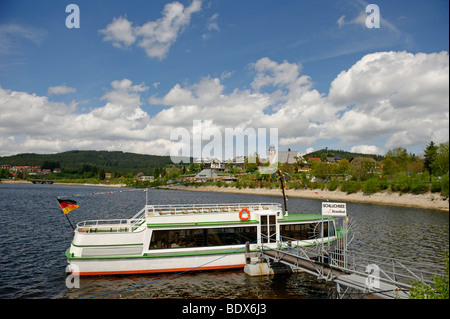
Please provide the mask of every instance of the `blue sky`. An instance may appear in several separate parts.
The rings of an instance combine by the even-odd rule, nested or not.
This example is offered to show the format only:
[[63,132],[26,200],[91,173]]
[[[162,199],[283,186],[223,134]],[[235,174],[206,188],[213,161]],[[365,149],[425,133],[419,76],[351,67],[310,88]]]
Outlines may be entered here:
[[[380,14],[380,28],[366,28],[368,2],[362,0],[336,1],[220,1],[216,0],[160,1],[19,1],[0,1],[0,156],[26,152],[51,153],[74,149],[119,150],[140,153],[168,155],[175,142],[170,140],[170,132],[179,127],[192,131],[193,120],[201,120],[209,127],[223,132],[225,128],[277,128],[279,150],[290,148],[301,153],[326,147],[330,148],[382,154],[395,147],[405,147],[410,152],[421,153],[430,140],[440,143],[448,140],[448,87],[449,1],[376,1]],[[66,28],[66,5],[76,3],[80,11],[80,28]]]

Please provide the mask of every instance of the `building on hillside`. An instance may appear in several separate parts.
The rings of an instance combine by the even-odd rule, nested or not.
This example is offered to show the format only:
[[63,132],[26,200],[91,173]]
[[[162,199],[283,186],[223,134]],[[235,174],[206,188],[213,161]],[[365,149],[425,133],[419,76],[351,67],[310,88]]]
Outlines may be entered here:
[[155,180],[154,176],[152,176],[140,175],[139,177],[138,175],[138,180],[143,181],[145,181],[154,182],[154,178]]
[[287,151],[278,151],[278,155],[274,145],[269,146],[269,158],[265,161],[273,159],[276,154],[278,157],[277,161],[282,164],[294,164],[298,162],[299,161],[304,161],[303,158],[298,151],[291,151],[290,149]]
[[209,169],[204,169],[194,177],[194,181],[199,182],[211,181],[219,179],[218,178],[218,176],[213,170]]
[[326,157],[325,160],[326,162],[331,163],[337,163],[343,159],[339,156],[335,156],[333,157]]

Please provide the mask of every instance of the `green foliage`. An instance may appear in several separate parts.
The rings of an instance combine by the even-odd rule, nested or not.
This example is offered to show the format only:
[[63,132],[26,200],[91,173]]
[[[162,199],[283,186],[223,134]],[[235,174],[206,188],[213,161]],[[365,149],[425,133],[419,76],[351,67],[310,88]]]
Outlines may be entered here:
[[333,191],[334,191],[339,187],[339,183],[338,179],[334,178],[333,177],[327,186],[328,190]]
[[446,274],[440,275],[433,275],[434,288],[427,284],[423,283],[419,280],[412,283],[412,288],[410,291],[410,299],[449,299],[449,254],[446,250],[445,255]]
[[0,169],[0,179],[8,179],[9,177],[9,170],[5,169]]
[[363,193],[367,195],[376,193],[377,192],[381,190],[380,182],[379,178],[373,177],[375,178],[371,178],[365,181],[363,185]]
[[347,180],[348,181],[344,181],[341,186],[341,191],[345,192],[348,194],[355,193],[361,190],[362,186],[362,185],[361,181]]
[[391,187],[393,191],[405,193],[422,194],[428,192],[430,189],[430,185],[426,177],[428,176],[425,174],[410,174],[410,175],[405,172],[401,172],[394,175],[391,183]]

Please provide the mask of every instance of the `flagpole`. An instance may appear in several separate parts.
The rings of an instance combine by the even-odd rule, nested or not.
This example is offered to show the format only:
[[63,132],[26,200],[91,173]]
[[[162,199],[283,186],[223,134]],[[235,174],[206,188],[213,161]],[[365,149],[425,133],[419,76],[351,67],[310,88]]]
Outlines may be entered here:
[[288,214],[286,202],[286,197],[285,192],[284,185],[283,181],[284,175],[281,174],[281,170],[279,168],[277,171],[279,176],[282,192],[283,199],[284,201],[284,212],[286,217]]
[[66,217],[69,222],[71,227],[72,227],[73,231],[75,231],[75,229],[73,225],[67,215],[66,213],[65,215]]

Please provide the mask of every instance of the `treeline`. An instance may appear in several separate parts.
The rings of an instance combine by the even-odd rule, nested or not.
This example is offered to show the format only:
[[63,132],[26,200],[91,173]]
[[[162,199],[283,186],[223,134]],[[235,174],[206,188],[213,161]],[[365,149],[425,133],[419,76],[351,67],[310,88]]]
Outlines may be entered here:
[[130,173],[135,175],[140,172],[151,175],[155,168],[164,167],[172,164],[170,156],[164,156],[137,154],[118,151],[79,151],[75,150],[66,152],[54,154],[41,154],[27,153],[10,156],[0,157],[0,164],[8,164],[12,166],[17,165],[41,166],[42,169],[47,168],[51,169],[60,168],[65,174],[78,174],[83,175],[86,173],[92,172],[101,168],[107,172],[111,173],[115,176],[125,175]]
[[323,162],[324,161],[326,157],[331,157],[338,156],[342,158],[342,159],[346,159],[350,161],[352,158],[359,157],[370,157],[376,160],[377,161],[382,161],[384,158],[384,156],[375,154],[366,154],[354,152],[350,152],[341,150],[334,150],[322,149],[320,150],[305,154],[304,157],[320,158]]

